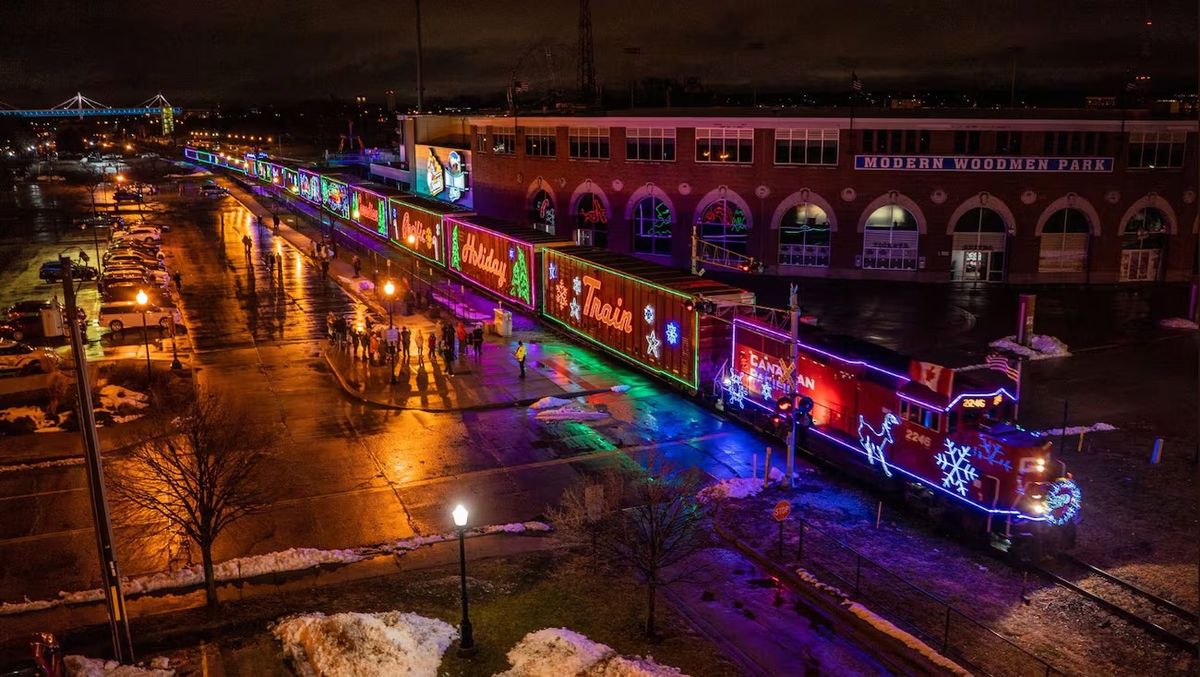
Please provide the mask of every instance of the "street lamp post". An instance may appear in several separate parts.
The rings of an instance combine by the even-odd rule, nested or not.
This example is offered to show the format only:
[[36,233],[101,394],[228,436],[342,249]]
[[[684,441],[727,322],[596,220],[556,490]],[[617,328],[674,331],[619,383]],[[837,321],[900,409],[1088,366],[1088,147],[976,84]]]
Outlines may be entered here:
[[415,254],[412,254],[412,248],[416,242],[416,238],[414,234],[409,234],[406,239],[406,241],[409,247],[411,256],[410,267],[410,281],[409,288],[415,291],[415,287],[416,277],[415,273],[416,265],[416,258]]
[[148,308],[148,297],[144,290],[138,290],[136,297],[136,303],[142,315],[143,321],[143,329],[144,345],[146,352],[147,378],[147,387],[149,387],[152,380],[151,363],[149,349],[147,320],[146,315]]
[[458,531],[460,548],[460,569],[462,616],[460,632],[461,636],[459,651],[459,656],[466,656],[473,655],[476,647],[473,638],[473,630],[469,617],[465,552],[465,533],[468,517],[468,509],[460,504],[454,508],[452,515]]
[[394,331],[393,312],[393,299],[396,289],[394,283],[389,279],[384,286],[384,292],[387,299],[389,325],[388,338],[388,350],[390,358],[390,382],[393,384],[397,382],[395,365],[397,345],[391,339]]
[[176,338],[176,324],[174,314],[174,309],[170,311],[170,323],[171,341],[173,358],[170,369],[175,370],[182,370],[182,365],[178,357]]

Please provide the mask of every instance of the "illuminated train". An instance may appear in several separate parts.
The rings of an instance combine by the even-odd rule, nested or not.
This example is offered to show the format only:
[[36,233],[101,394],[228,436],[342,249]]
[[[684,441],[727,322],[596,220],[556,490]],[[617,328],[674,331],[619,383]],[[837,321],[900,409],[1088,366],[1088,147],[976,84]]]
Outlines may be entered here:
[[[753,293],[608,250],[580,246],[545,232],[465,212],[450,205],[342,174],[325,174],[250,154],[240,159],[187,147],[186,158],[237,172],[289,193],[329,213],[347,235],[389,245],[580,338],[770,434],[783,437],[792,425],[788,415],[804,416],[804,447],[815,455],[900,495],[938,517],[955,521],[969,533],[987,536],[991,545],[1024,561],[1073,544],[1081,503],[1080,492],[1061,461],[1052,459],[1049,439],[1013,426],[1020,374],[1003,359],[989,360],[989,366],[955,369],[912,359],[876,345],[801,325],[795,359],[789,334],[752,316]],[[804,403],[804,411],[781,412],[781,403]]]

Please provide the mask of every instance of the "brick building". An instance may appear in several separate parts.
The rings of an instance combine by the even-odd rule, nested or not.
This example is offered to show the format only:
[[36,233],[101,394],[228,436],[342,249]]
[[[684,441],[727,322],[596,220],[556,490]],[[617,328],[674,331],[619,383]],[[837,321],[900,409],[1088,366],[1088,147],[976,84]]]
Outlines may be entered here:
[[[1197,238],[1197,124],[1194,120],[1157,118],[1120,111],[1026,111],[1018,118],[977,111],[932,118],[933,111],[868,112],[850,118],[842,112],[797,116],[673,110],[636,115],[624,112],[581,116],[482,116],[403,119],[408,156],[418,159],[413,144],[441,144],[469,151],[470,190],[475,212],[520,222],[600,246],[685,268],[691,261],[693,225],[701,243],[696,250],[711,262],[763,264],[765,274],[929,281],[958,280],[1103,283],[1187,279],[1195,270]],[[403,183],[406,172],[389,177]]]

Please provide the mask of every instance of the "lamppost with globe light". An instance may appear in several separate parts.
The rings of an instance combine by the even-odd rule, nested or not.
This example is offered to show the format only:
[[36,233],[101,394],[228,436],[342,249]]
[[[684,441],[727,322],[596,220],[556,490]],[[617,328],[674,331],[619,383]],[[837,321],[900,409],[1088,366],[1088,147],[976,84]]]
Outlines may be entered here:
[[459,503],[452,512],[453,519],[458,530],[460,549],[460,569],[462,616],[460,632],[461,638],[459,649],[459,656],[468,656],[473,654],[475,650],[475,644],[473,638],[473,630],[469,617],[465,552],[465,534],[468,517],[468,509]]
[[147,377],[147,387],[151,382],[152,378],[151,363],[148,338],[148,331],[146,314],[148,310],[148,305],[149,297],[143,290],[139,289],[136,296],[136,303],[142,315],[143,321],[143,329],[144,345],[146,353]]
[[[416,255],[413,253],[412,255],[410,267],[410,279],[409,288],[414,290],[415,294],[415,280],[416,282],[415,270],[417,263]],[[406,241],[409,247],[411,253],[415,251],[413,249],[416,243],[416,239],[415,235],[410,233],[406,238]]]
[[395,368],[397,345],[393,338],[395,330],[393,319],[393,299],[396,289],[394,284],[391,280],[387,280],[384,286],[384,292],[387,299],[388,313],[389,323],[387,335],[388,340],[387,342],[390,361],[390,382],[394,385],[397,381]]

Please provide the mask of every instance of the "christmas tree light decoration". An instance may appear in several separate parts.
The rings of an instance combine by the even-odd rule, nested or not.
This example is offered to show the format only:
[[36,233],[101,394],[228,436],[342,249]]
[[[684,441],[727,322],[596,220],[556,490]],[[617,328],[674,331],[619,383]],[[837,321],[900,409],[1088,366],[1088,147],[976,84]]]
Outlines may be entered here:
[[653,324],[655,317],[655,310],[653,305],[646,305],[643,311],[643,315],[644,319],[647,324]]
[[657,359],[661,359],[660,347],[661,349],[661,341],[653,330],[647,335],[647,354],[652,356]]
[[459,229],[456,222],[452,228],[451,235],[450,252],[450,266],[454,269],[461,270],[461,256],[459,244]]
[[580,276],[575,276],[572,283],[572,288],[575,295],[578,295],[582,293],[582,282]]
[[1077,519],[1081,505],[1081,491],[1074,481],[1064,477],[1055,480],[1046,495],[1046,521],[1055,526],[1063,526]]
[[582,307],[579,303],[577,298],[572,298],[570,302],[570,316],[577,321],[581,321],[581,313]]
[[527,304],[531,302],[531,288],[529,270],[524,252],[510,249],[510,254],[515,254],[515,260],[511,274],[511,282],[509,293],[513,297],[524,300]]
[[957,444],[949,439],[945,439],[945,445],[946,449],[934,455],[935,462],[942,471],[942,486],[955,491],[962,496],[967,496],[967,484],[979,479],[978,471],[968,462],[971,456],[971,447]]
[[885,449],[894,442],[891,429],[900,423],[898,419],[893,413],[887,413],[884,417],[880,430],[876,431],[871,425],[867,423],[863,415],[859,415],[858,435],[860,444],[867,453],[869,461],[873,466],[877,458],[886,476],[891,477],[892,473],[886,461],[884,453]]
[[680,332],[678,323],[674,322],[667,322],[665,333],[667,343],[672,346],[678,345],[680,337]]

